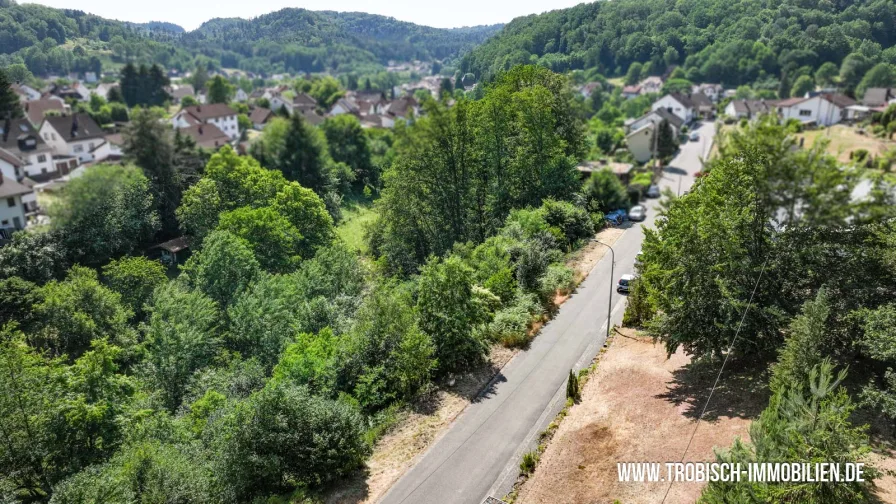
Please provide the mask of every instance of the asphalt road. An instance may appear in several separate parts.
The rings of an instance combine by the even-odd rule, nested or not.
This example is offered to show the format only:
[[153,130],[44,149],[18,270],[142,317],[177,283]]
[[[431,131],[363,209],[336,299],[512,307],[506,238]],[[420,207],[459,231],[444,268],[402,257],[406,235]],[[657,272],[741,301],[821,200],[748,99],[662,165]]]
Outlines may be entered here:
[[[565,383],[570,369],[578,369],[589,362],[604,343],[608,306],[612,302],[612,323],[621,322],[624,297],[609,289],[622,274],[634,272],[633,264],[644,236],[639,227],[653,224],[659,200],[647,200],[647,220],[632,224],[615,243],[615,271],[612,279],[610,253],[604,257],[532,343],[529,349],[518,354],[502,371],[481,399],[471,404],[449,429],[391,489],[380,501],[385,504],[480,504],[489,494],[501,499],[516,478],[520,456],[534,446],[537,433],[551,421],[564,402]],[[694,173],[700,170],[700,158],[708,152],[715,127],[711,122],[699,126],[700,140],[683,144],[679,154],[664,171],[660,186],[678,192],[691,188]]]

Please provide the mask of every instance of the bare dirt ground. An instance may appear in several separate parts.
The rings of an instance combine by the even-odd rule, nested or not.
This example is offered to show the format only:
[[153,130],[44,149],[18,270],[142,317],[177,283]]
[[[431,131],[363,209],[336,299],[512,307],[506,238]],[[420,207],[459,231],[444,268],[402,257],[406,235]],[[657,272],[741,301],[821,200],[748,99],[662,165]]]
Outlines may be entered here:
[[[619,483],[616,462],[655,462],[678,461],[694,428],[694,419],[699,415],[719,367],[692,363],[680,350],[668,359],[663,347],[629,329],[622,329],[602,356],[596,370],[583,389],[581,403],[572,407],[542,456],[533,476],[523,485],[515,503],[573,504],[612,503],[615,499],[628,504],[660,502],[667,483]],[[717,390],[684,460],[689,461],[715,461],[713,447],[728,447],[738,435],[747,441],[749,423],[767,404],[766,374],[759,372],[734,368]],[[672,486],[667,503],[693,503],[699,495],[702,484],[678,483]]]
[[[487,363],[468,374],[457,377],[453,386],[442,386],[413,406],[410,411],[405,411],[388,433],[378,440],[364,471],[343,482],[325,495],[323,500],[328,504],[373,504],[384,496],[389,489],[446,430],[471,402],[475,400],[498,372],[518,353],[520,349],[510,349],[494,344]],[[575,271],[577,283],[584,279],[595,265],[607,252],[607,248],[595,243],[590,243],[571,255],[566,264]],[[618,228],[606,228],[594,237],[600,241],[612,245],[625,230]],[[569,296],[558,296],[554,302],[560,306]],[[533,328],[536,333],[540,326]]]

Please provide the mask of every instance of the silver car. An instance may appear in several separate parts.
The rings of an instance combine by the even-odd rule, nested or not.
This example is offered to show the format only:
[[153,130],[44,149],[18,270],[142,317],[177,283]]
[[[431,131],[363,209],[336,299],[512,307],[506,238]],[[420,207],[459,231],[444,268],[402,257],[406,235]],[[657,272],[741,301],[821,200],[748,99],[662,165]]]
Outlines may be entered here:
[[646,219],[646,208],[642,205],[634,205],[629,211],[628,216],[629,220],[634,221],[642,221]]
[[655,184],[651,185],[648,189],[645,195],[649,198],[659,198],[661,195],[660,188]]

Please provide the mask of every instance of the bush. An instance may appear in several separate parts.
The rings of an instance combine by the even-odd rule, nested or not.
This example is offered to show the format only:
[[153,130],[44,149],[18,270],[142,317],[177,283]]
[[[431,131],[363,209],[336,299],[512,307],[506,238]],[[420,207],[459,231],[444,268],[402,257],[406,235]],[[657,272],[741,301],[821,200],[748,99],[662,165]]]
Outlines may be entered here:
[[594,228],[588,212],[584,208],[576,206],[571,203],[558,201],[549,199],[545,201],[542,206],[545,221],[552,227],[556,227],[562,232],[564,244],[567,248],[571,247],[580,240],[590,238],[594,233]]
[[506,347],[512,348],[525,346],[529,341],[528,328],[532,317],[525,307],[514,305],[497,312],[493,321],[489,324],[487,332],[491,338],[499,342]]
[[579,382],[578,378],[574,372],[570,370],[567,382],[566,397],[576,403],[580,402],[581,396],[579,388]]
[[644,327],[653,315],[653,310],[650,306],[647,294],[646,287],[642,281],[635,279],[632,283],[630,292],[628,296],[627,304],[623,319],[623,326],[630,327]]
[[223,425],[216,431],[221,457],[218,469],[221,482],[229,488],[231,495],[225,501],[251,502],[254,497],[287,492],[301,486],[318,486],[342,477],[358,467],[370,452],[364,440],[364,428],[361,416],[355,409],[345,403],[312,396],[306,388],[280,382],[270,384],[237,407],[224,418]]
[[554,295],[558,292],[562,295],[567,295],[576,287],[574,273],[572,269],[562,264],[551,264],[541,280],[541,291],[542,299],[547,301],[552,299]]
[[539,455],[537,451],[532,451],[525,454],[524,455],[520,464],[520,470],[522,474],[529,474],[533,472],[539,460]]

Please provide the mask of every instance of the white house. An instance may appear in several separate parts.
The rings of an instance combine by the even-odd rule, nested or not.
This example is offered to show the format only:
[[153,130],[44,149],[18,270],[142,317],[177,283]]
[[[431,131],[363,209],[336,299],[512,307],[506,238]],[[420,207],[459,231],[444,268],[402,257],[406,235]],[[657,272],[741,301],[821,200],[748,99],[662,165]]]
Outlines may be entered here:
[[637,129],[632,130],[626,137],[626,143],[629,150],[632,154],[634,159],[638,162],[643,163],[652,158],[652,153],[653,149],[655,124],[649,121]]
[[294,109],[293,101],[287,98],[280,93],[276,93],[271,95],[269,99],[268,98],[272,111],[279,112],[283,107],[292,116]]
[[653,103],[651,107],[654,111],[658,109],[663,108],[677,116],[687,125],[694,120],[697,114],[694,103],[688,96],[678,93],[672,93],[664,96]]
[[832,94],[821,94],[813,97],[792,98],[781,101],[776,106],[778,114],[782,121],[796,119],[803,123],[813,123],[823,126],[829,126],[847,119],[847,107],[857,104],[854,100],[844,95]]
[[639,84],[640,90],[640,94],[659,93],[662,89],[664,83],[662,78],[657,76],[650,76],[642,80]]
[[81,164],[105,158],[105,153],[97,150],[105,143],[105,133],[88,114],[80,113],[69,116],[58,116],[45,118],[39,130],[40,135],[44,142],[52,148],[55,155],[76,157]]
[[0,122],[0,148],[7,150],[19,159],[23,160],[25,164],[23,168],[25,176],[37,179],[47,179],[56,176],[56,169],[52,159],[53,155],[51,147],[46,144],[35,129],[27,119],[22,118],[8,121]]
[[[34,183],[25,179],[24,174],[25,161],[15,155],[8,150],[0,148],[0,180],[13,180],[19,182],[30,189],[29,183]],[[23,208],[25,214],[37,210],[37,203],[35,194],[33,191],[21,194],[21,201]],[[6,208],[9,208],[9,201],[7,201]],[[7,190],[11,187],[12,186],[7,186]]]
[[234,141],[240,136],[237,118],[237,113],[226,104],[202,104],[200,105],[186,107],[180,110],[172,119],[172,123],[175,128],[186,128],[202,124],[213,124]]
[[667,110],[662,108],[651,111],[638,118],[626,123],[628,133],[637,130],[649,123],[659,125],[664,119],[668,122],[673,131],[673,135],[677,136],[684,124],[683,120]]
[[24,97],[26,101],[36,100],[41,98],[41,93],[33,88],[27,85],[21,84],[14,84],[11,86],[15,92]]
[[237,88],[237,90],[234,97],[237,102],[244,103],[248,101],[249,97],[248,93],[241,88]]
[[332,107],[328,113],[328,115],[333,116],[349,113],[354,114],[359,114],[360,110],[357,104],[344,97],[337,100]]
[[705,84],[694,85],[692,89],[692,93],[702,93],[708,97],[713,103],[717,103],[721,97],[723,92],[723,87],[719,84],[703,83]]

